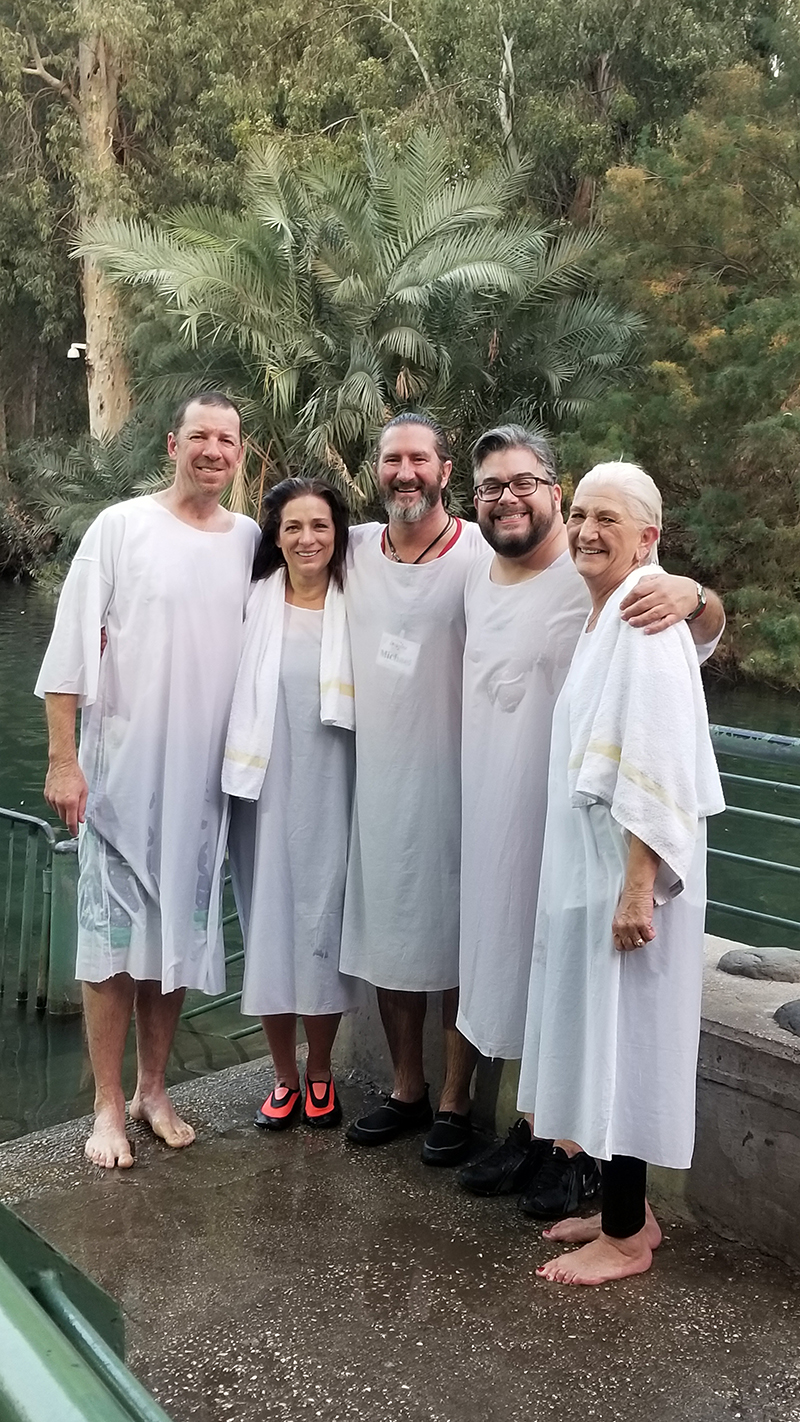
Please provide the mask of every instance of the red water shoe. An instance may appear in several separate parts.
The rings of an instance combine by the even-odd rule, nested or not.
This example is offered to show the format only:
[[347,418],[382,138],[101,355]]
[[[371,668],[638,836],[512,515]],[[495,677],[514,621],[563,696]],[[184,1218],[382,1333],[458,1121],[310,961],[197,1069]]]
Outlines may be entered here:
[[277,1131],[286,1129],[293,1125],[300,1113],[302,1102],[302,1094],[299,1088],[289,1088],[283,1085],[276,1085],[254,1117],[254,1124],[258,1127]]
[[332,1076],[327,1082],[311,1081],[306,1074],[305,1085],[305,1100],[302,1119],[311,1127],[336,1127],[342,1120],[342,1109],[335,1088]]

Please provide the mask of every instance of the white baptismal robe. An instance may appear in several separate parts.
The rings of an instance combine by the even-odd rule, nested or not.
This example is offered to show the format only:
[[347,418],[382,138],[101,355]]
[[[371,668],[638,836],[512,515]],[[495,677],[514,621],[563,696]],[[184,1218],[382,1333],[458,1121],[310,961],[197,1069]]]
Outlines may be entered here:
[[351,731],[320,721],[320,670],[323,612],[285,604],[278,688],[269,762],[258,801],[231,800],[230,860],[246,951],[241,1012],[259,1015],[290,1013],[313,1015],[349,1011],[361,1004],[362,984],[338,971],[354,772],[354,739]]
[[473,563],[490,553],[477,525],[464,523],[457,541],[438,559],[421,565],[398,564],[386,557],[381,548],[382,525],[372,524],[351,529],[346,594],[353,663],[356,710],[356,789],[342,941],[341,970],[384,988],[411,992],[453,988],[458,982],[460,815],[460,751],[465,579]]
[[[547,819],[518,1101],[521,1110],[535,1113],[537,1135],[577,1140],[588,1153],[605,1160],[618,1153],[676,1169],[691,1163],[702,981],[705,896],[705,818],[724,807],[708,730],[696,651],[684,625],[650,637],[619,621],[619,603],[644,570],[630,577],[606,604],[594,632],[582,636],[553,716]],[[623,886],[631,832],[662,857],[655,888],[654,940],[641,948],[620,953],[613,945],[612,922]]]
[[[214,994],[224,990],[225,979],[220,907],[227,806],[219,785],[223,748],[241,646],[243,621],[258,530],[256,523],[237,515],[229,532],[208,533],[183,522],[149,495],[106,509],[89,528],[70,567],[60,598],[52,637],[37,682],[36,693],[77,694],[82,711],[79,761],[89,787],[85,825],[81,828],[77,977],[96,982],[123,971],[136,978],[160,980],[164,993],[186,986]],[[100,656],[100,627],[106,629],[107,645]]]
[[462,844],[459,1029],[486,1057],[521,1058],[546,808],[546,793],[552,714],[591,604],[585,584],[565,550],[546,570],[517,584],[492,583],[489,564],[481,561],[468,575],[465,598],[467,628],[464,661],[462,765]]

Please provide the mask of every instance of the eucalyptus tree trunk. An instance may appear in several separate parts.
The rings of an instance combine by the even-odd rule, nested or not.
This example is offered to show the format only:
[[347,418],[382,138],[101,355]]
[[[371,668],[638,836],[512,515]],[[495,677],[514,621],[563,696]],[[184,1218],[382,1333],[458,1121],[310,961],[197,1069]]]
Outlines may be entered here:
[[[600,122],[607,119],[613,94],[614,80],[610,53],[603,53],[592,62],[586,77],[584,100],[590,111]],[[597,177],[585,174],[579,176],[568,215],[570,221],[578,226],[587,226],[592,220],[599,184]]]
[[[80,138],[77,178],[77,203],[79,223],[115,211],[119,202],[119,170],[113,145],[118,128],[119,59],[97,0],[74,0],[78,40],[77,77],[69,64],[59,73],[54,61],[41,53],[38,39],[27,16],[21,26],[27,40],[29,62],[23,66],[23,74],[37,78],[57,95],[76,115]],[[131,411],[130,378],[125,354],[123,325],[117,293],[102,280],[94,262],[87,258],[83,265],[82,281],[86,331],[86,366],[91,434],[101,438],[116,433]]]
[[520,160],[514,132],[514,127],[516,88],[516,78],[512,54],[515,36],[507,34],[504,28],[501,8],[499,17],[501,48],[501,68],[497,92],[497,106],[504,146],[509,159],[515,166]]
[[[119,69],[111,41],[98,31],[83,33],[79,43],[79,94],[78,113],[81,137],[82,165],[78,195],[80,223],[114,207],[119,178],[114,148],[117,119]],[[116,290],[103,279],[94,261],[88,258],[83,261],[82,283],[86,330],[86,359],[90,430],[95,437],[113,436],[126,420],[131,410],[130,373],[124,350],[124,327]],[[78,13],[89,11],[89,6],[79,4]]]

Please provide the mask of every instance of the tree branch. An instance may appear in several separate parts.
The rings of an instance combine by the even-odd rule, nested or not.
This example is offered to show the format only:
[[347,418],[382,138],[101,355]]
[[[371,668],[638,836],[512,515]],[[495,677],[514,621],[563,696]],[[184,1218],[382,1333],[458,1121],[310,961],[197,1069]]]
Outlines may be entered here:
[[515,99],[515,73],[512,54],[514,36],[509,36],[505,31],[503,22],[502,7],[498,13],[502,54],[501,66],[497,94],[497,105],[504,146],[510,159],[515,165],[519,163],[519,155],[513,131]]
[[[762,153],[759,156],[761,162],[788,179],[796,191],[800,193],[800,181],[791,169]],[[752,152],[740,144],[736,144],[736,151],[745,156],[752,157]]]
[[31,28],[26,21],[25,28],[32,62],[32,66],[23,66],[22,73],[37,77],[47,86],[59,94],[76,112],[80,112],[80,106],[70,85],[64,80],[51,73],[46,67],[41,55],[36,38]]
[[377,17],[402,36],[419,70],[429,95],[438,109],[439,105],[439,99],[427,69],[410,35],[406,29],[393,19],[390,7],[389,14],[379,9],[376,11]]

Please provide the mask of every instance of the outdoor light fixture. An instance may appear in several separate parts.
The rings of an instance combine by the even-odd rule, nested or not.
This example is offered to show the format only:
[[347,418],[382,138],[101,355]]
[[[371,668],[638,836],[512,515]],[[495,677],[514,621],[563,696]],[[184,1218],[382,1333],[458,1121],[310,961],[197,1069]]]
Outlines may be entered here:
[[80,342],[73,342],[70,346],[67,352],[67,359],[74,360],[80,357],[81,352],[85,353],[87,350],[87,344]]

